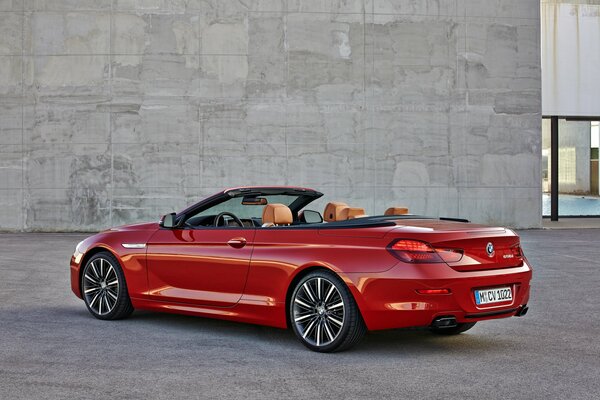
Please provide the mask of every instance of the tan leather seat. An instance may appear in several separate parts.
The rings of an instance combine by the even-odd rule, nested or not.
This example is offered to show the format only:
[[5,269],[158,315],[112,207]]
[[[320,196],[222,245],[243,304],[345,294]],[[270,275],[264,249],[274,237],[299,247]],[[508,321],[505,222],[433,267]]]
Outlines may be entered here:
[[401,215],[408,214],[409,212],[408,208],[404,207],[390,207],[385,211],[384,215]]
[[263,227],[273,226],[290,225],[293,221],[293,217],[290,208],[282,204],[276,203],[272,203],[274,204],[269,204],[264,207],[262,215],[262,219]]
[[347,207],[349,208],[343,210],[341,215],[346,217],[343,219],[352,219],[365,217],[367,216],[364,208],[354,207]]
[[326,222],[332,222],[346,220],[347,218],[347,213],[343,215],[345,209],[349,208],[347,204],[342,202],[331,202],[326,205],[324,210],[323,217]]

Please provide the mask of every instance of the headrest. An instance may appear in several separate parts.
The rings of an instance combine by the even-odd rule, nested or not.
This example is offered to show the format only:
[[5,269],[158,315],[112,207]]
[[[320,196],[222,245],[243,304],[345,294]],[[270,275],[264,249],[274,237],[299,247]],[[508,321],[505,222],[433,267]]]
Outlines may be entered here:
[[283,204],[273,203],[274,204],[269,204],[264,207],[262,215],[262,223],[265,224],[284,225],[288,225],[293,222],[293,218],[291,210]]
[[325,222],[332,222],[339,221],[347,219],[347,217],[342,218],[342,213],[344,209],[348,208],[348,204],[341,202],[331,202],[326,205],[323,215]]
[[348,208],[342,211],[342,216],[346,218],[343,219],[353,219],[363,217],[367,216],[366,215],[364,208],[354,207],[348,207]]
[[408,214],[409,211],[408,208],[404,207],[390,207],[385,211],[384,215],[401,215]]

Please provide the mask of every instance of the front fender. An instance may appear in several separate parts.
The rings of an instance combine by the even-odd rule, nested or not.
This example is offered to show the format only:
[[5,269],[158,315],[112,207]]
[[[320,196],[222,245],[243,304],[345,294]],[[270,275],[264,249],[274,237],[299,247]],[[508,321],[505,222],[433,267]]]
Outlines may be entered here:
[[81,273],[82,269],[89,258],[100,251],[107,251],[114,255],[118,260],[125,276],[129,294],[133,298],[145,296],[148,288],[147,274],[146,269],[146,247],[140,248],[126,248],[122,245],[126,243],[146,244],[155,231],[143,230],[145,231],[105,231],[92,236],[79,243],[74,253],[71,258],[71,284],[72,290],[78,297],[82,297],[80,285],[81,281]]

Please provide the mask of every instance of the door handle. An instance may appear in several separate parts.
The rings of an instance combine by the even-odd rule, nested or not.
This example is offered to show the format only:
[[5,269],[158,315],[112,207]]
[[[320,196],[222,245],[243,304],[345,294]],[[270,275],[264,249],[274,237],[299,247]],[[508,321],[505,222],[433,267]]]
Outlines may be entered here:
[[247,243],[246,239],[242,237],[237,237],[239,238],[234,238],[230,239],[227,243],[228,245],[234,248],[243,248],[246,244]]

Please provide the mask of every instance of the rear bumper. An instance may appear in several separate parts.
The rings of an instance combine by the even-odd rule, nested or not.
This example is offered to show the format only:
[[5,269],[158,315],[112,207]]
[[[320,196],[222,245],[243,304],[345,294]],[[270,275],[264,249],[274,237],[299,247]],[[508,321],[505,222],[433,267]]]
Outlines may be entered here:
[[[371,274],[348,274],[350,286],[369,330],[374,330],[409,327],[430,326],[437,317],[453,316],[458,323],[510,317],[516,315],[529,300],[532,272],[527,263],[520,267],[485,271],[458,272],[445,265],[407,265],[401,263],[385,273]],[[475,303],[474,290],[505,286],[511,286],[514,300],[506,302],[479,306]],[[417,292],[424,289],[450,289],[450,294],[423,295]]]

